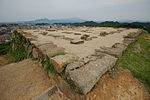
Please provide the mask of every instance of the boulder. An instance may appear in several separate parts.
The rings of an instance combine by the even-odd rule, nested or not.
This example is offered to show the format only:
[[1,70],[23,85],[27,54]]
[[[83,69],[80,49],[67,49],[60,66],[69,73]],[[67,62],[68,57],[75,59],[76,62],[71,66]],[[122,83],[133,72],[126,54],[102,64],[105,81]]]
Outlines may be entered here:
[[72,85],[73,86],[74,86],[76,92],[83,94],[87,94],[94,86],[98,81],[103,74],[114,66],[117,60],[118,59],[114,57],[109,55],[106,55],[102,57],[103,58],[97,59],[95,61],[90,62],[85,65],[82,64],[84,63],[77,61],[70,64],[66,67],[65,74],[67,78],[67,79]]
[[65,54],[67,55],[62,55],[56,56],[52,58],[50,58],[50,62],[54,65],[55,70],[59,73],[61,73],[64,69],[65,66],[70,63],[78,59],[78,57],[70,54]]
[[74,39],[69,42],[72,44],[80,44],[84,43],[84,40],[80,39]]

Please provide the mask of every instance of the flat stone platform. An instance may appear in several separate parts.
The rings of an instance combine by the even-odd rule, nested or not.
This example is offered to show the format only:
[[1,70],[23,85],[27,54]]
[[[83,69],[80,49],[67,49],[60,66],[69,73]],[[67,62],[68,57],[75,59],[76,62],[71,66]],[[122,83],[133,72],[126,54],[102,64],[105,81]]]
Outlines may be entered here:
[[112,68],[113,68],[117,61],[118,57],[120,57],[122,54],[126,49],[129,44],[137,40],[138,36],[141,32],[141,30],[137,29],[116,28],[98,27],[74,27],[70,28],[57,28],[47,29],[25,30],[20,30],[20,32],[22,32],[24,37],[28,38],[30,41],[34,46],[32,49],[32,53],[35,58],[43,59],[44,58],[49,58],[50,63],[54,65],[54,68],[59,74],[64,73],[67,80],[69,84],[71,84],[75,91],[81,94],[87,94],[94,86],[98,81],[102,75]]
[[[116,43],[123,43],[124,38],[122,38],[132,32],[136,32],[140,31],[137,29],[133,29],[117,28],[93,27],[76,27],[74,28],[58,28],[50,29],[40,30],[42,29],[36,30],[25,30],[23,31],[27,33],[26,36],[27,37],[32,38],[34,42],[37,41],[36,43],[42,44],[52,42],[59,47],[63,47],[67,53],[73,54],[79,57],[83,58],[94,53],[97,48],[105,46],[106,47],[111,47]],[[70,40],[75,39],[79,39],[85,34],[90,36],[91,40],[85,40],[84,43],[80,44],[72,44],[71,45]],[[109,34],[105,36],[100,36],[101,31],[102,32],[106,32]]]

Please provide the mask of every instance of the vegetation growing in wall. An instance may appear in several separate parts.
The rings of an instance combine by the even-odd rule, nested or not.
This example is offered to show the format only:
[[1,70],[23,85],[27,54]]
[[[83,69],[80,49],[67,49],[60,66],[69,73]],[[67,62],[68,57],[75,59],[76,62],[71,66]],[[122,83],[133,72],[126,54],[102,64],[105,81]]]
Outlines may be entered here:
[[53,64],[51,63],[50,62],[48,58],[47,59],[43,59],[41,62],[42,66],[44,67],[45,65],[45,71],[48,72],[52,73],[56,75],[57,73],[54,68]]
[[60,56],[58,55],[64,55],[68,53],[65,52],[58,52],[54,54],[50,57]]
[[0,56],[3,55],[7,54],[10,49],[10,43],[6,43],[8,44],[1,44],[0,47]]
[[13,57],[14,55],[15,61],[20,61],[26,58],[27,58],[27,49],[30,44],[29,40],[28,40],[20,33],[16,31],[14,31],[13,34],[15,36],[12,37],[11,46],[12,47],[9,52]]

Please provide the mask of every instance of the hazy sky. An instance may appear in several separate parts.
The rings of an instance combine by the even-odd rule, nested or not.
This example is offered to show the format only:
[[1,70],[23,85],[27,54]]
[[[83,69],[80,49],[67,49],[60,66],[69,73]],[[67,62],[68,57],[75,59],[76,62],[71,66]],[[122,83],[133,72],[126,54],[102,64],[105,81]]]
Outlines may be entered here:
[[37,19],[42,18],[57,19],[74,17],[78,17],[82,19],[91,20],[145,20],[150,21],[150,0],[0,0],[0,22],[16,21],[29,20]]

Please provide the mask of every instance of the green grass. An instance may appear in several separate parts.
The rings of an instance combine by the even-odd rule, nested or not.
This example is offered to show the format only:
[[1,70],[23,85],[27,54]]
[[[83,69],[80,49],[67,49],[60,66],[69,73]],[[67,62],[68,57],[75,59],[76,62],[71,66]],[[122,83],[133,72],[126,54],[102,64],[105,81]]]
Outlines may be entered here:
[[15,62],[15,58],[11,55],[9,53],[11,47],[10,43],[6,43],[8,44],[1,44],[0,47],[0,56],[5,58],[8,62],[9,63]]
[[9,54],[7,54],[3,56],[6,60],[8,60],[9,63],[15,62],[15,58],[11,55]]
[[[148,33],[142,33],[139,37],[139,38],[136,42],[131,44],[127,49],[123,55],[120,59],[118,64],[115,66],[120,67],[121,67],[125,69],[127,69],[131,71],[132,75],[142,82],[148,90],[150,94],[150,41],[145,40],[144,37],[146,37],[148,34],[150,37],[150,34]],[[139,43],[142,49],[143,50],[139,53],[136,53],[134,48],[137,42],[138,43]]]
[[14,36],[15,34],[15,38],[13,37],[10,46],[11,44],[11,49],[9,50],[9,54],[13,56],[14,56],[15,60],[16,61],[20,61],[27,58],[27,53],[24,45],[30,45],[29,41],[25,39],[27,38],[23,37],[24,36],[20,33],[16,31],[13,32]]
[[8,44],[1,44],[0,47],[0,57],[2,55],[6,55],[10,49],[10,43],[6,43]]
[[61,55],[65,55],[67,53],[65,52],[58,52],[51,56],[52,57],[53,57]]

